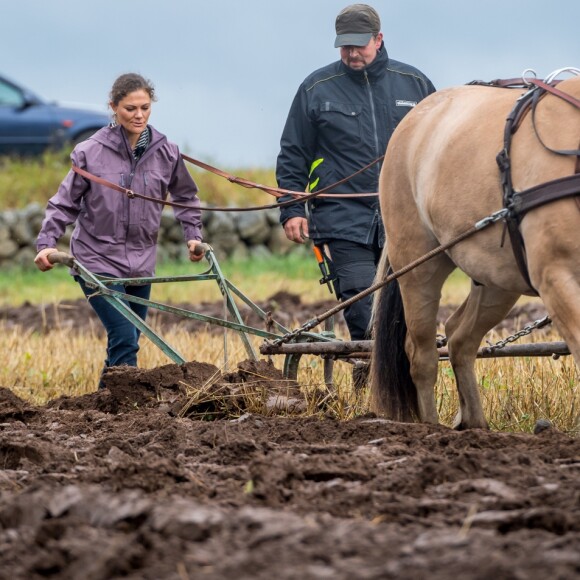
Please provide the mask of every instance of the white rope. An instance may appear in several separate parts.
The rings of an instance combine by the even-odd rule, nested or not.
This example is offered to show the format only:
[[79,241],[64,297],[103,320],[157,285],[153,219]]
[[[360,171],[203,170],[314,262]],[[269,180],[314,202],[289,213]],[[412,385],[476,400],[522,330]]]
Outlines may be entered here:
[[545,79],[545,83],[550,83],[559,76],[564,73],[573,75],[580,76],[580,69],[575,67],[564,67],[557,70],[548,75]]

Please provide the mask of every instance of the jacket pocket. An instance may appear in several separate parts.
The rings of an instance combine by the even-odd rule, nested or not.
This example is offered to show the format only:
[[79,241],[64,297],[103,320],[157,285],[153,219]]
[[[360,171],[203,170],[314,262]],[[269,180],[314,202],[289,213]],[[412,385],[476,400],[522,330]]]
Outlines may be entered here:
[[[126,219],[125,196],[111,188],[93,183],[90,189],[84,197],[80,217],[85,229],[95,237],[103,241],[112,242],[118,241],[124,237],[122,224]],[[112,173],[100,172],[95,175],[112,183],[124,186],[124,175],[120,173]]]
[[335,147],[337,147],[361,143],[362,130],[361,123],[362,105],[344,103],[340,103],[335,101],[325,101],[320,104],[319,113],[319,129],[321,136]]

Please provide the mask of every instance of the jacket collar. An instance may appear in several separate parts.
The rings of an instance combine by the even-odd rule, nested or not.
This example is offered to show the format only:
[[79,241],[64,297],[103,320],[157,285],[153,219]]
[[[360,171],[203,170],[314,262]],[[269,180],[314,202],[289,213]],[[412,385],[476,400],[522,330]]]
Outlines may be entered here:
[[[132,152],[125,132],[121,125],[112,126],[105,127],[96,132],[92,138],[104,146],[114,150],[133,160]],[[147,126],[151,129],[151,139],[148,147],[143,156],[144,157],[157,148],[167,140],[165,136],[150,125]]]
[[383,41],[375,59],[367,66],[360,70],[355,70],[349,67],[340,60],[341,69],[347,73],[350,77],[359,82],[364,82],[367,77],[371,80],[380,79],[386,72],[389,61],[389,57]]

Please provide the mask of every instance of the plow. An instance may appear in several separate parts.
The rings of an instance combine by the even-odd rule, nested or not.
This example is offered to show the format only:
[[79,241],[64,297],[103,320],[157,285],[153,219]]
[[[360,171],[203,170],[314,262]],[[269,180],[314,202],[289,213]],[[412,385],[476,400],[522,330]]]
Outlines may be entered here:
[[[187,360],[146,322],[134,313],[127,303],[147,304],[148,308],[199,321],[231,331],[239,338],[249,359],[257,361],[261,356],[283,357],[282,369],[284,377],[290,380],[297,380],[301,361],[304,356],[321,357],[324,371],[324,382],[329,389],[333,387],[334,361],[342,361],[350,365],[364,364],[370,360],[373,348],[373,340],[343,340],[337,337],[335,331],[335,316],[346,304],[341,304],[310,321],[297,330],[291,330],[274,319],[271,312],[266,312],[226,277],[211,246],[207,244],[201,244],[198,251],[203,253],[209,267],[202,273],[183,276],[135,278],[120,279],[103,277],[92,273],[67,252],[57,252],[50,255],[49,259],[52,263],[69,267],[86,285],[94,290],[94,296],[100,295],[135,326],[175,364],[184,364]],[[114,284],[134,285],[203,282],[216,282],[223,298],[224,308],[223,318],[216,317],[163,303],[131,296],[110,288]],[[549,323],[546,317],[529,325],[517,333],[495,344],[481,347],[476,358],[515,357],[551,357],[555,358],[571,354],[566,343],[561,341],[531,343],[515,345],[510,343]],[[241,311],[240,305],[247,307],[263,321],[263,328],[247,325]],[[438,344],[439,360],[444,361],[449,359],[449,352],[442,339]],[[251,341],[251,337],[263,338],[258,352]],[[323,324],[323,329],[317,333],[303,328]],[[224,340],[224,366],[228,361],[227,341]]]

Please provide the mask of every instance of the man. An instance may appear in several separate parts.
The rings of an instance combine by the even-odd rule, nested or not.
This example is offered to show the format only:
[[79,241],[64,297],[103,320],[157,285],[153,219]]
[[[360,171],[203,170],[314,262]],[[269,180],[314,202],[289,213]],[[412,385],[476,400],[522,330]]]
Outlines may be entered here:
[[[279,187],[295,191],[317,191],[353,174],[384,154],[390,137],[401,119],[423,98],[435,91],[431,81],[417,69],[389,58],[383,42],[379,14],[367,4],[352,4],[337,15],[335,47],[340,48],[340,60],[314,72],[301,84],[292,104],[282,136],[276,174]],[[308,205],[308,217],[303,203],[281,208],[281,220],[287,237],[297,243],[304,243],[308,237],[323,250],[331,270],[336,276],[335,288],[339,299],[346,300],[372,285],[384,240],[378,197],[330,197],[314,198]],[[353,341],[367,338],[372,300],[370,296],[345,309],[345,318]],[[376,164],[343,184],[332,189],[332,193],[377,193],[380,164]]]

